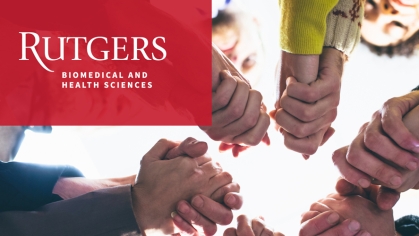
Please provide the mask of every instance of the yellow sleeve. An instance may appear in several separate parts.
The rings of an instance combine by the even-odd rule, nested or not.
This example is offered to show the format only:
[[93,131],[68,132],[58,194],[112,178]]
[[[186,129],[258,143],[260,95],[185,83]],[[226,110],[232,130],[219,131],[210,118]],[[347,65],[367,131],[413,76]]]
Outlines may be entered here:
[[280,0],[281,5],[280,34],[280,46],[282,50],[295,54],[321,54],[326,32],[326,19],[328,14],[338,2],[338,0]]

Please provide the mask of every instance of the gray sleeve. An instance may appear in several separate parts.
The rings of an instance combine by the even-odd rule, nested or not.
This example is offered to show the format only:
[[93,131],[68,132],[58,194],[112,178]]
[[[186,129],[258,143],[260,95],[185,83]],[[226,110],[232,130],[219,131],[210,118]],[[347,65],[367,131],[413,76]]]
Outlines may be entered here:
[[58,236],[120,236],[126,236],[141,235],[133,212],[131,198],[131,185],[123,186],[99,190],[72,199],[55,202],[44,206],[34,211],[12,211],[0,213],[0,236]]

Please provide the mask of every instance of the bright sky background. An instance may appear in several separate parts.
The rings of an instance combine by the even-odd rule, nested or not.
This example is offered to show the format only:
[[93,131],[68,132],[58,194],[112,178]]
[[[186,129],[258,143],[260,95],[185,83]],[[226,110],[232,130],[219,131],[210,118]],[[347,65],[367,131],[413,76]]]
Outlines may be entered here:
[[[311,203],[333,192],[338,173],[331,160],[331,155],[334,150],[349,144],[356,135],[361,125],[369,120],[373,112],[379,109],[387,99],[405,94],[419,84],[418,75],[419,75],[418,56],[410,59],[378,57],[370,53],[365,47],[360,46],[345,67],[339,111],[337,119],[332,126],[337,130],[334,135],[316,154],[306,161],[298,154],[288,150],[283,145],[282,136],[273,129],[269,130],[272,145],[268,147],[263,144],[249,150],[238,158],[233,158],[230,153],[218,154],[218,144],[208,139],[204,133],[195,127],[53,127],[53,134],[35,134],[28,131],[16,160],[20,161],[55,164],[71,164],[80,169],[87,177],[96,178],[123,176],[134,174],[138,171],[141,158],[159,138],[182,140],[189,136],[208,141],[213,158],[234,176],[236,182],[240,183],[245,202],[243,207],[236,215],[245,213],[252,217],[263,215],[271,226],[287,235],[297,235],[301,213],[308,210]],[[263,91],[268,106],[272,107],[271,93],[265,91],[272,87],[274,66],[278,52],[278,17],[277,2],[273,0],[246,0],[260,20],[264,37],[267,41],[269,58],[272,63],[268,67],[265,80],[267,86],[259,88]],[[395,219],[407,214],[419,214],[418,202],[419,198],[419,191],[411,191],[404,194],[394,210]],[[222,235],[221,227],[216,235]]]

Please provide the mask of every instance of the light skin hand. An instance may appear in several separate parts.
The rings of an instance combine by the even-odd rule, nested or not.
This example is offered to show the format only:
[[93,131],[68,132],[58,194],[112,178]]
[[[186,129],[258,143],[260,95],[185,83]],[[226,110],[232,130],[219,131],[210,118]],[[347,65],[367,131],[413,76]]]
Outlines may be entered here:
[[372,236],[366,230],[362,230],[359,222],[355,220],[351,219],[341,220],[339,214],[332,210],[322,212],[316,211],[309,211],[302,214],[302,219],[301,221],[302,225],[299,234],[301,236],[313,236],[317,235],[326,236]]
[[338,194],[331,194],[315,203],[310,207],[310,211],[325,212],[333,210],[339,214],[341,221],[348,219],[354,219],[359,222],[358,227],[354,224],[354,227],[360,229],[365,230],[372,235],[394,235],[395,233],[393,214],[392,210],[383,211],[378,208],[374,201],[375,198],[373,192],[378,192],[378,186],[375,186],[375,189],[370,191],[371,200],[358,195],[350,196],[342,196]]
[[[336,151],[333,157],[334,162],[344,178],[353,184],[366,188],[372,183],[381,185],[402,192],[412,188],[417,188],[419,183],[418,154],[413,153],[401,148],[384,132],[382,121],[382,115],[379,111],[374,114],[371,122],[364,124],[355,140],[350,145],[348,150],[345,148]],[[419,128],[417,124],[417,118],[419,115],[419,108],[417,107],[410,110],[401,121],[403,126],[412,137],[419,137]],[[400,98],[400,102],[406,100],[406,98]]]
[[[170,150],[178,146],[180,144],[162,139],[144,156],[141,162],[141,168],[136,181],[132,189],[132,197],[134,212],[139,227],[144,235],[150,235],[154,233],[160,235],[174,233],[174,226],[171,214],[176,208],[176,204],[182,200],[191,200],[195,195],[210,196],[220,188],[231,183],[231,175],[222,171],[221,167],[217,164],[212,162],[210,158],[205,155],[195,158],[181,156],[168,160],[164,160]],[[154,200],[159,198],[159,202]]]
[[283,234],[279,232],[275,232],[271,229],[268,228],[265,223],[263,217],[254,218],[251,222],[248,220],[247,216],[243,215],[240,215],[237,219],[238,224],[236,228],[230,228],[226,229],[223,235],[224,236],[263,236],[267,235],[276,236],[284,236]]
[[324,48],[322,55],[294,55],[283,52],[282,57],[279,80],[278,100],[275,105],[276,111],[270,112],[270,116],[275,120],[278,126],[282,128],[281,132],[284,136],[284,143],[290,149],[302,153],[306,159],[317,151],[318,147],[322,145],[333,135],[334,131],[330,126],[335,119],[337,114],[337,107],[339,103],[341,79],[345,57],[343,53],[333,48]]
[[[171,216],[175,225],[182,233],[182,235],[199,235],[199,233],[203,233],[206,235],[214,235],[217,230],[217,224],[224,225],[230,224],[233,218],[232,209],[236,210],[241,208],[243,201],[242,197],[238,194],[240,191],[240,186],[236,183],[229,183],[216,190],[210,197],[208,197],[201,195],[194,196],[191,201],[192,205],[188,201],[182,200],[176,204],[176,212],[172,212]],[[207,144],[204,142],[200,142],[193,138],[187,138],[177,146],[170,150],[166,155],[165,159],[172,159],[177,157],[186,155],[192,158],[198,158],[205,155],[208,148]],[[203,205],[199,204],[199,199],[203,199]]]
[[262,102],[262,95],[258,91],[250,89],[249,83],[230,71],[224,70],[219,75],[219,80],[213,93],[212,107],[213,111],[212,116],[212,126],[200,127],[203,131],[207,133],[211,139],[223,142],[220,146],[220,151],[225,151],[231,149],[236,157],[242,151],[246,150],[248,146],[253,146],[258,145],[261,141],[265,143],[269,144],[269,138],[267,135],[267,130],[271,121]]

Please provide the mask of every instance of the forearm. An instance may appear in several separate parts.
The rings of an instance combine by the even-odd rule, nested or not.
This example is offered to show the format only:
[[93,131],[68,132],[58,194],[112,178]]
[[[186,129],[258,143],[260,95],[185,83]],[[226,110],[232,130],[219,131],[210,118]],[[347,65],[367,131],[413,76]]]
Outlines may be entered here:
[[100,190],[79,197],[64,201],[55,202],[44,206],[34,211],[12,211],[0,213],[0,235],[28,236],[33,235],[57,235],[68,236],[77,235],[82,236],[99,235],[103,236],[120,235],[140,235],[133,212],[131,201],[131,185],[117,187]]
[[338,0],[319,0],[315,1],[311,0],[282,0],[281,3],[280,36],[281,34],[280,43],[281,49],[284,51],[295,54],[321,54],[323,46],[326,29],[326,19],[328,14],[338,2]]
[[64,200],[74,198],[97,190],[125,185],[130,185],[134,184],[136,175],[121,178],[103,179],[89,179],[77,177],[73,178],[60,178],[55,185],[52,193],[58,195]]

